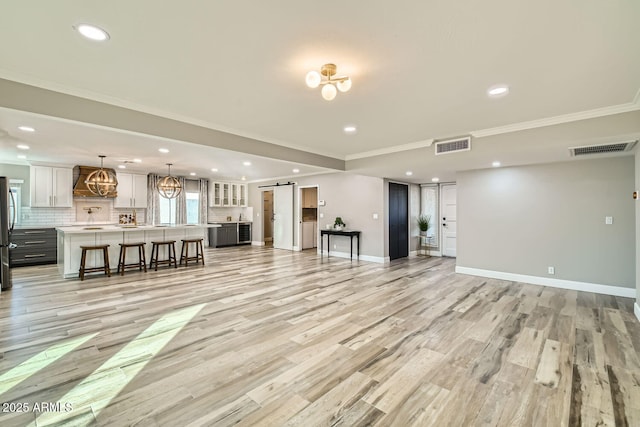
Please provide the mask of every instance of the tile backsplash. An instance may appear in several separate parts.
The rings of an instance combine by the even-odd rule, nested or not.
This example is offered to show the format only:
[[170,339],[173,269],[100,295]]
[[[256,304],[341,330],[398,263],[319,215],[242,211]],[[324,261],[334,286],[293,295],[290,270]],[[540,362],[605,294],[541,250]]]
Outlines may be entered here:
[[[70,208],[33,208],[26,206],[21,207],[20,219],[18,223],[19,227],[45,227],[64,226],[80,224],[114,223],[118,223],[120,214],[133,214],[133,209],[114,209],[112,200],[92,199],[94,200],[80,199],[74,199],[74,207]],[[146,215],[145,209],[136,209],[136,215],[139,223],[144,222]],[[91,213],[88,212],[91,207]]]
[[227,217],[231,217],[233,221],[238,221],[241,215],[243,221],[253,221],[253,207],[216,207],[214,208],[208,208],[208,222],[217,222],[215,221],[223,222],[228,221]]

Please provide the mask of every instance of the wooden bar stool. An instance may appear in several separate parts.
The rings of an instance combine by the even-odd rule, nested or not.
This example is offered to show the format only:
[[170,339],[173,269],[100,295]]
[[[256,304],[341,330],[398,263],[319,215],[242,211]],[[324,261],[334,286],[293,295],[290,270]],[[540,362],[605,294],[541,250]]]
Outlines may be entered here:
[[[144,272],[147,272],[145,251],[144,250],[145,242],[139,242],[137,243],[120,243],[120,250],[118,267],[117,272],[123,275],[126,268],[131,268],[138,267],[141,272],[144,268]],[[137,263],[126,264],[126,253],[128,248],[134,248],[138,248],[138,257],[139,259]]]
[[[202,265],[204,265],[203,240],[202,238],[196,238],[192,239],[183,239],[182,242],[181,256],[180,261],[180,265],[182,265],[184,259],[185,266],[188,266],[188,261],[195,261],[197,265],[199,261],[202,261]],[[195,256],[189,256],[189,243],[195,243]]]
[[[169,268],[173,262],[176,269],[178,266],[176,259],[175,244],[175,239],[170,241],[162,241],[158,242],[152,241],[152,250],[149,268],[154,268],[155,263],[155,271],[157,271],[158,265],[168,264]],[[158,260],[158,255],[160,246],[167,246],[168,254],[168,259],[162,260]]]
[[[79,271],[79,277],[81,281],[84,280],[85,273],[90,272],[94,272],[103,271],[109,277],[111,276],[109,264],[109,258],[108,251],[109,245],[98,245],[94,246],[79,246],[82,250],[80,266]],[[85,268],[87,252],[94,250],[103,250],[103,259],[104,265],[99,267]]]

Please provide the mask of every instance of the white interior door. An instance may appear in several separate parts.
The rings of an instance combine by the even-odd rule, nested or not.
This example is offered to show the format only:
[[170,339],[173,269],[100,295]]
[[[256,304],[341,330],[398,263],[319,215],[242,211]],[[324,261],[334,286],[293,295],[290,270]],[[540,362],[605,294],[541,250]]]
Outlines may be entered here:
[[273,248],[293,250],[293,222],[294,218],[293,189],[293,185],[286,185],[273,187],[274,201],[273,199],[274,212]]
[[443,241],[442,254],[445,256],[456,257],[456,233],[457,207],[456,184],[452,185],[443,185],[441,188],[441,222]]

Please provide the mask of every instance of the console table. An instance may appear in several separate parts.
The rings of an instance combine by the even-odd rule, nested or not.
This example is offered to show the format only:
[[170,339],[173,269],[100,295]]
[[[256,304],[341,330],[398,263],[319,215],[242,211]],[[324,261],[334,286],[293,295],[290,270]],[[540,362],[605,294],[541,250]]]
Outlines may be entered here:
[[327,254],[329,257],[330,247],[330,236],[346,236],[350,237],[350,254],[351,260],[353,257],[353,238],[356,237],[357,241],[357,256],[359,259],[359,243],[360,231],[344,230],[339,230],[323,229],[320,230],[321,236],[321,258],[323,253],[323,248],[324,236],[327,235],[327,245],[328,249]]

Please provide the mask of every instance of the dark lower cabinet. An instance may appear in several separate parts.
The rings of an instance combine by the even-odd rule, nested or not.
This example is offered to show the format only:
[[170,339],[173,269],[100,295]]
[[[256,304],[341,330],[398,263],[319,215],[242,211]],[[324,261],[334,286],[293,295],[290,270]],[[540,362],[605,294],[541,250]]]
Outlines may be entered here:
[[9,240],[17,246],[10,250],[10,263],[11,267],[29,266],[35,265],[50,264],[57,262],[57,234],[54,228],[27,228],[23,229],[14,229]]
[[251,242],[251,223],[222,223],[221,227],[211,228],[209,230],[209,247],[217,247],[232,246],[242,244],[247,244]]

